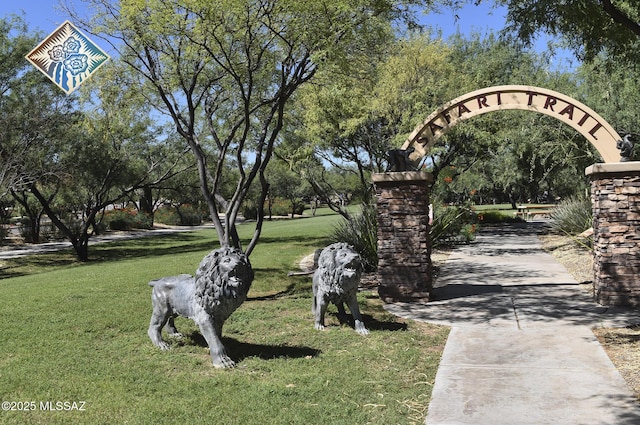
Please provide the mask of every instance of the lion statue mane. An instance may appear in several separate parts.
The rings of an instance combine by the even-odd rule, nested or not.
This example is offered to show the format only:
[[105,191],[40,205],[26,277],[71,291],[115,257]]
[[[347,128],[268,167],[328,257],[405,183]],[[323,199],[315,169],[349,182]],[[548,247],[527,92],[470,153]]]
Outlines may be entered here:
[[363,269],[361,256],[346,243],[335,243],[323,249],[318,258],[318,267],[313,274],[313,304],[312,311],[315,322],[315,329],[324,330],[324,317],[330,301],[337,306],[340,320],[343,324],[346,320],[346,314],[343,303],[347,304],[354,318],[356,332],[362,335],[369,334],[361,317],[357,300],[357,291]]
[[221,341],[222,328],[226,319],[245,301],[254,276],[249,260],[239,249],[228,247],[224,247],[212,251],[202,260],[196,272],[195,278],[187,274],[162,278],[148,283],[152,288],[152,302],[153,310],[148,331],[149,336],[154,345],[163,350],[169,349],[169,344],[162,339],[161,331],[164,326],[169,334],[177,337],[181,336],[175,327],[174,318],[180,315],[191,319],[197,324],[209,347],[213,365],[219,368],[235,367],[235,363],[229,358]]

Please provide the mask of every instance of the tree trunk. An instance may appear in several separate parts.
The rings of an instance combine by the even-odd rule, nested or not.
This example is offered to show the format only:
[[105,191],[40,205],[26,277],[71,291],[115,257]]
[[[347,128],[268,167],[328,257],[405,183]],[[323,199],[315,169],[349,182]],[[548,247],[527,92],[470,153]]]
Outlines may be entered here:
[[[88,230],[88,222],[85,222],[81,227],[79,234],[75,234],[52,210],[50,204],[50,200],[47,200],[37,188],[35,182],[31,187],[31,191],[41,204],[45,212],[49,217],[54,225],[70,240],[78,258],[80,261],[84,262],[88,261],[88,243],[89,239]],[[95,217],[94,213],[91,218]]]
[[142,194],[140,197],[139,203],[140,207],[140,211],[148,214],[151,220],[152,227],[154,223],[154,205],[152,189],[150,185],[146,185],[142,187]]
[[80,261],[85,262],[89,261],[89,253],[88,246],[89,238],[88,234],[85,229],[80,236],[80,237],[76,239],[76,243],[72,243],[77,256]]

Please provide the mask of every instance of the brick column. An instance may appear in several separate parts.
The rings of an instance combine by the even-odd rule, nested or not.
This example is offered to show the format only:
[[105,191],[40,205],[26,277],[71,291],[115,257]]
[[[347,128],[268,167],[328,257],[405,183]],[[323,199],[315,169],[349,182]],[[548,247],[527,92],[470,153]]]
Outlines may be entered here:
[[378,235],[377,247],[378,251],[378,267],[379,295],[385,302],[420,300],[428,300],[432,287],[431,245],[428,220],[430,187],[433,181],[431,173],[421,172],[391,172],[387,173],[374,174],[372,178],[376,188]]
[[593,205],[594,251],[594,289],[596,300],[600,304],[609,306],[622,305],[640,306],[640,162],[622,162],[616,163],[596,164],[587,168],[586,173],[591,179],[591,196]]

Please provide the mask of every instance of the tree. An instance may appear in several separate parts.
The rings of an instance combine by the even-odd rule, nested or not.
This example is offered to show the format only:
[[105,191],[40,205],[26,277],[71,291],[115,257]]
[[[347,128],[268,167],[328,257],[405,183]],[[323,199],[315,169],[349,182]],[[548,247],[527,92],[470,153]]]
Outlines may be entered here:
[[[579,59],[591,61],[600,53],[604,51],[611,55],[634,62],[640,58],[640,3],[631,0],[496,0],[493,3],[507,7],[507,25],[505,33],[512,33],[526,43],[530,43],[542,32],[561,38],[571,48]],[[440,3],[455,7],[470,3],[469,0],[445,0]],[[472,0],[477,4],[483,0]]]
[[[24,71],[24,65],[20,66],[23,57],[28,51],[28,45],[30,41],[26,35],[26,26],[16,18],[12,21],[5,18],[0,21],[0,107],[2,111],[2,126],[0,126],[0,197],[6,195],[16,178],[17,173],[15,169],[16,158],[20,156],[24,148],[15,146],[13,141],[15,124],[10,113],[12,105],[12,100],[10,96],[12,88],[16,87],[19,74]],[[10,36],[17,28],[19,32],[17,37]]]
[[[463,94],[485,86],[528,83],[552,88],[571,95],[578,95],[577,83],[563,73],[549,71],[549,55],[530,52],[520,44],[491,35],[481,38],[478,34],[467,38],[458,35],[447,42],[422,34],[412,36],[391,45],[388,55],[369,74],[370,79],[357,81],[334,79],[324,86],[316,87],[310,103],[305,103],[305,126],[309,139],[316,140],[316,153],[333,154],[342,168],[361,166],[370,172],[380,170],[376,164],[384,164],[383,151],[391,147],[399,147],[414,127],[439,106]],[[483,200],[533,199],[546,190],[552,189],[557,194],[564,196],[580,189],[574,182],[584,180],[583,169],[597,159],[590,144],[571,129],[555,120],[537,114],[506,111],[475,118],[459,125],[440,139],[423,164],[436,177],[435,195],[448,202]],[[346,155],[343,146],[357,146],[363,153],[368,145],[361,136],[372,122],[377,122],[377,141],[382,142],[368,162],[366,154]],[[344,93],[350,93],[348,101]]]
[[[21,216],[27,217],[27,221],[21,220],[22,230],[21,230],[24,241],[30,243],[41,243],[41,219],[45,212],[40,202],[35,199],[27,188],[17,191],[14,189],[10,190],[13,198],[20,206]],[[55,193],[49,196],[49,201],[55,197]]]
[[600,113],[619,132],[626,131],[640,133],[640,94],[638,90],[640,79],[640,70],[636,64],[621,63],[613,67],[610,58],[598,57],[592,62],[581,66],[577,72],[580,83],[580,93],[585,103]]
[[23,58],[38,43],[38,36],[29,34],[27,29],[21,18],[13,17],[0,20],[0,189],[0,199],[8,194],[21,205],[21,210],[28,218],[27,241],[38,243],[40,239],[40,222],[44,211],[30,193],[29,188],[34,181],[48,179],[60,169],[60,165],[55,159],[56,142],[66,127],[75,121],[75,96],[67,96],[49,82],[41,73],[33,69]]
[[[456,166],[458,183],[446,186],[457,190],[458,195],[470,198],[469,193],[474,190],[477,198],[495,199],[501,202],[518,199],[522,201],[533,200],[546,190],[564,198],[584,188],[585,183],[584,168],[597,161],[597,154],[589,142],[569,127],[552,118],[529,112],[505,111],[476,118],[455,128],[452,132],[448,133],[434,150],[433,166],[435,172],[451,165]],[[526,49],[520,44],[508,39],[499,39],[492,35],[482,38],[474,34],[469,38],[458,36],[451,39],[450,59],[454,68],[463,70],[463,75],[454,75],[461,87],[459,93],[491,85],[520,84],[525,80],[527,84],[547,87],[577,98],[581,98],[576,79],[563,71],[550,71],[550,56],[546,53],[535,53]]]
[[[425,109],[435,106],[434,98],[445,100],[440,95],[452,71],[446,63],[446,47],[444,43],[428,42],[429,36],[416,35],[397,40],[390,33],[376,49],[366,52],[360,61],[362,65],[356,72],[348,74],[338,73],[330,68],[321,70],[312,84],[302,90],[298,99],[301,112],[297,116],[301,123],[298,127],[303,130],[288,133],[286,139],[290,156],[289,163],[298,165],[297,169],[307,178],[319,197],[333,209],[349,219],[351,213],[341,205],[341,198],[335,196],[340,190],[327,178],[339,175],[344,177],[351,176],[358,183],[348,191],[365,204],[371,202],[372,192],[371,173],[384,171],[386,164],[386,152],[401,145],[403,134],[411,132],[408,128],[424,118]],[[324,169],[323,164],[331,168],[330,172]],[[308,158],[301,163],[300,156]],[[310,142],[314,149],[307,148]]]
[[[320,63],[348,63],[353,53],[375,46],[380,34],[388,32],[390,20],[408,16],[407,5],[422,4],[419,0],[397,1],[363,1],[306,2],[295,0],[271,0],[256,2],[237,0],[186,0],[179,3],[162,0],[122,0],[118,6],[107,0],[90,0],[99,12],[94,22],[86,25],[106,35],[123,60],[135,70],[147,86],[145,93],[151,103],[170,117],[180,135],[188,142],[196,162],[202,191],[222,245],[241,246],[235,227],[235,222],[242,204],[254,181],[258,181],[262,192],[256,229],[244,252],[249,255],[257,242],[262,228],[262,208],[269,186],[264,174],[284,124],[288,102],[299,87],[313,78]],[[238,172],[233,183],[235,189],[230,196],[223,196],[221,189],[230,177],[223,173],[231,161]],[[224,227],[219,213],[224,214]]]
[[304,198],[308,196],[309,189],[308,185],[305,185],[301,176],[296,172],[292,170],[286,162],[276,159],[270,166],[267,175],[270,187],[268,199],[269,210],[268,213],[269,218],[273,217],[271,207],[276,198],[286,199],[289,203],[291,216],[294,219],[294,215],[304,208]]
[[44,209],[31,197],[30,188],[35,181],[49,181],[54,175],[62,170],[62,166],[57,157],[57,147],[67,128],[75,123],[78,117],[74,110],[74,98],[66,98],[64,94],[35,70],[29,70],[22,75],[21,84],[13,88],[5,100],[8,110],[5,115],[5,136],[2,145],[3,149],[5,169],[11,169],[10,177],[6,181],[6,188],[14,199],[21,205],[23,213],[28,217],[28,240],[37,244],[40,240],[40,224]]
[[195,165],[182,138],[174,133],[169,126],[155,130],[160,132],[162,140],[158,142],[152,139],[145,143],[135,144],[137,159],[145,164],[147,169],[152,173],[136,190],[128,195],[129,202],[136,205],[139,211],[151,218],[151,224],[153,224],[156,209],[163,203],[168,202],[179,206],[185,203],[194,204],[199,197],[195,193],[198,186],[195,171]]
[[65,126],[72,117],[73,97],[67,97],[61,92],[47,83],[45,78],[25,61],[24,57],[38,42],[37,36],[30,35],[21,18],[13,17],[0,20],[0,198],[11,191],[21,191],[32,181],[40,175],[50,173],[42,166],[52,154],[50,139],[56,135],[61,127]]
[[53,153],[49,161],[56,165],[56,171],[43,178],[35,179],[28,187],[30,192],[38,200],[53,223],[72,244],[80,261],[87,261],[89,257],[88,249],[90,237],[100,229],[101,214],[106,207],[122,200],[138,189],[150,185],[158,184],[176,173],[176,163],[167,163],[165,157],[150,161],[141,154],[149,144],[160,145],[143,103],[135,90],[128,90],[120,68],[112,64],[102,68],[101,72],[81,88],[84,113],[76,114],[77,120],[62,130],[53,141]]

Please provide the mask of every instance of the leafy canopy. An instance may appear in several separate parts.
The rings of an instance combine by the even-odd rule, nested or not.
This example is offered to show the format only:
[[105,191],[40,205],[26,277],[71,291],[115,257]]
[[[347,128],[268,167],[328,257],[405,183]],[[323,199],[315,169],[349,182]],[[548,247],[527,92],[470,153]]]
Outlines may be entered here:
[[[106,37],[120,53],[120,57],[136,71],[143,91],[151,104],[169,116],[193,153],[197,166],[201,188],[222,245],[241,246],[234,224],[241,207],[255,181],[260,185],[258,205],[260,209],[268,193],[269,185],[265,172],[276,147],[280,142],[280,133],[288,116],[289,101],[298,88],[312,79],[320,67],[330,67],[348,73],[357,68],[363,53],[377,49],[392,32],[391,22],[412,17],[411,8],[427,2],[423,0],[338,0],[334,1],[272,0],[249,2],[242,0],[184,0],[179,2],[164,0],[121,0],[117,6],[108,0],[88,0],[99,12],[88,26]],[[245,252],[250,253],[259,238],[263,214],[259,210],[256,231]],[[221,189],[232,185],[236,191],[226,196]],[[227,173],[231,165],[238,173]],[[221,214],[228,225],[222,226]]]

